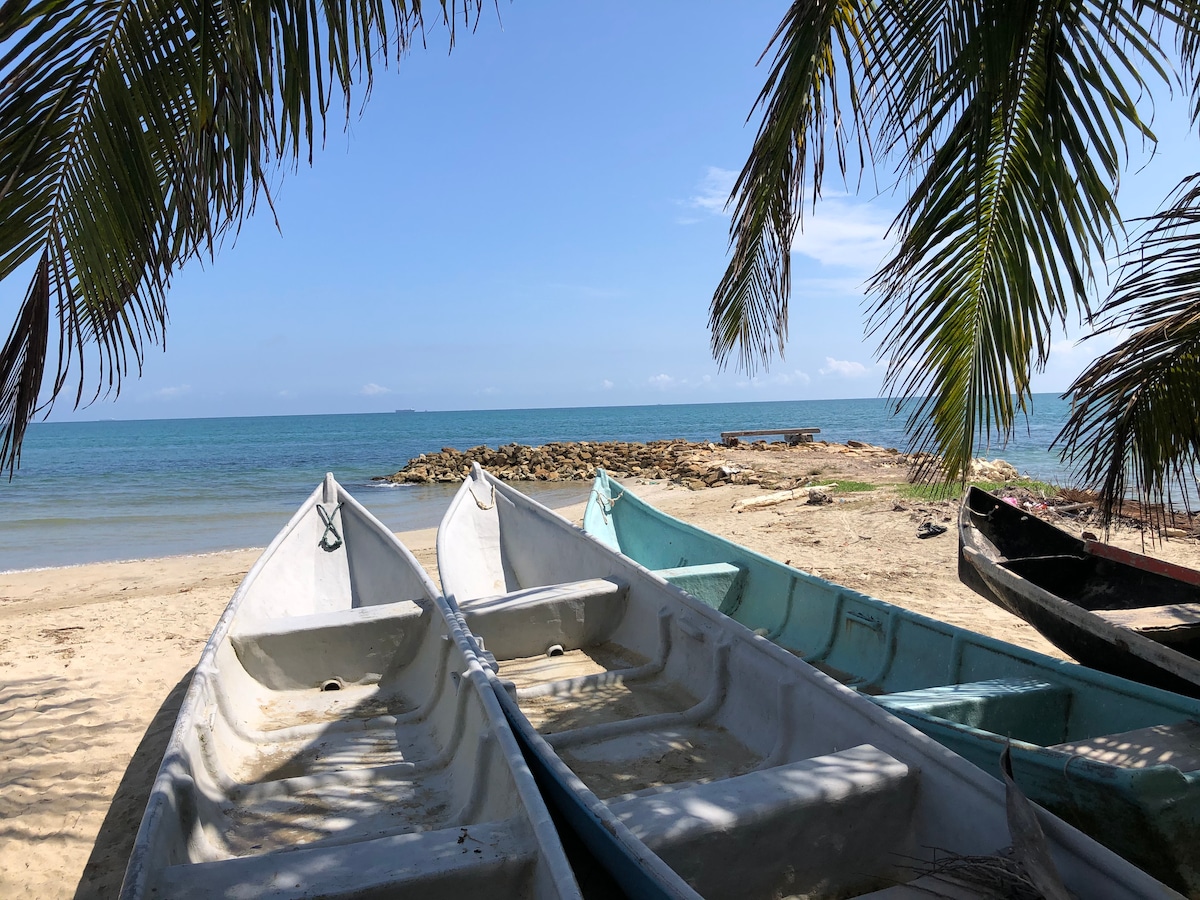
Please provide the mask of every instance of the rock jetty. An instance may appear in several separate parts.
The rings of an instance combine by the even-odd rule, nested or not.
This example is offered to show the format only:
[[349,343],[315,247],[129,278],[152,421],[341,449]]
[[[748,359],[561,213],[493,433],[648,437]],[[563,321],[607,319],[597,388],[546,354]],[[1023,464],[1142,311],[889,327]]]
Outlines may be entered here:
[[395,474],[377,479],[395,483],[452,483],[460,481],[469,471],[472,463],[477,462],[501,479],[508,481],[556,481],[593,479],[597,468],[603,468],[616,477],[637,477],[674,480],[696,489],[730,483],[759,483],[761,479],[752,471],[730,465],[724,460],[723,448],[713,443],[666,440],[646,443],[626,442],[554,442],[538,447],[513,443],[494,449],[482,445],[463,451],[444,447],[440,452],[420,455]]
[[[783,442],[757,441],[732,449],[713,443],[679,439],[647,442],[554,442],[536,447],[515,443],[494,448],[480,445],[464,451],[447,447],[438,452],[421,454],[392,475],[378,476],[375,480],[397,483],[458,483],[476,462],[504,481],[558,481],[591,480],[600,467],[614,476],[669,480],[695,490],[729,484],[757,484],[769,489],[789,489],[813,479],[796,477],[795,466],[789,475],[779,470],[780,454],[830,453],[874,461],[873,465],[895,470],[917,461],[895,449],[878,447],[857,440],[835,445],[824,441],[790,445]],[[1003,461],[987,462],[979,460],[972,472],[973,477],[1005,481],[1018,478],[1017,470]],[[815,478],[820,468],[807,473]]]

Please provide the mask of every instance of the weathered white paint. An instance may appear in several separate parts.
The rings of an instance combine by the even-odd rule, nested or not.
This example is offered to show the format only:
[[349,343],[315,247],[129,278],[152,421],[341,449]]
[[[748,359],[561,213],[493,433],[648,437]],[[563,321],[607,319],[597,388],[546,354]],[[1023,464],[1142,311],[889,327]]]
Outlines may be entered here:
[[[472,647],[429,578],[395,537],[339,487],[330,475],[294,516],[240,585],[202,654],[178,718],[128,865],[122,898],[236,898],[498,896],[559,898],[580,896],[556,833]],[[344,542],[332,552],[317,546],[325,529],[316,504],[330,512]]]

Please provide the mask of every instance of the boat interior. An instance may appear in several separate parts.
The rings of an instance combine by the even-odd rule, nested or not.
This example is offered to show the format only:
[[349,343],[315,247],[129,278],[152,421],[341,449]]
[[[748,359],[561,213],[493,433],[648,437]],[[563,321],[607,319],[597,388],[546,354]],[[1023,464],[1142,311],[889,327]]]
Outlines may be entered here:
[[[510,763],[518,752],[480,665],[454,642],[446,615],[425,574],[353,506],[329,502],[301,513],[286,536],[247,578],[201,659],[150,803],[161,805],[146,870],[157,872],[144,895],[176,898],[226,896],[414,897],[484,889],[517,897],[551,895],[545,863]],[[312,552],[320,539],[339,546]]]
[[857,691],[868,694],[890,710],[913,717],[931,718],[998,737],[993,759],[976,761],[994,769],[1005,738],[1124,766],[1168,765],[1200,775],[1200,745],[1195,702],[1164,692],[1141,689],[1131,693],[1112,677],[1040,656],[1037,662],[1009,645],[906,611],[748,551],[731,555],[732,545],[681,522],[667,533],[653,521],[663,515],[635,498],[623,497],[621,514],[588,526],[608,533],[607,543],[648,564],[655,573]]
[[[439,532],[439,566],[444,587],[498,666],[498,676],[553,754],[598,798],[602,807],[705,897],[856,896],[882,890],[879,896],[902,896],[901,885],[924,884],[939,852],[994,855],[1009,843],[1000,784],[852,694],[778,647],[728,622],[708,607],[618,556],[519,494],[468,479],[471,497],[453,505]],[[745,575],[717,566],[688,573],[718,592]],[[1091,869],[1066,853],[1058,863],[1073,872]],[[835,639],[825,656],[836,667],[842,648]]]
[[1200,587],[1162,574],[1090,552],[1083,541],[1046,522],[983,491],[973,488],[968,495],[966,515],[981,540],[979,549],[1011,572],[1052,594],[1093,613],[1113,625],[1134,630],[1190,656],[1200,655]]

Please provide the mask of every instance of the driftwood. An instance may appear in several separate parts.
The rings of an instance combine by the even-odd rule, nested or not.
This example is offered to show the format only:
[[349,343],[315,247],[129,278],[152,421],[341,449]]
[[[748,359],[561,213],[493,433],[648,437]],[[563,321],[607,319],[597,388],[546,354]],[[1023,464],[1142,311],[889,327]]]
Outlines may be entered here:
[[1049,507],[1054,512],[1060,514],[1071,513],[1093,508],[1095,504],[1088,502],[1080,502],[1078,503],[1071,503]]
[[836,483],[801,487],[789,490],[774,492],[755,498],[745,499],[736,501],[733,506],[739,513],[750,508],[762,508],[797,499],[808,499],[811,492],[819,490],[829,490],[837,487]]

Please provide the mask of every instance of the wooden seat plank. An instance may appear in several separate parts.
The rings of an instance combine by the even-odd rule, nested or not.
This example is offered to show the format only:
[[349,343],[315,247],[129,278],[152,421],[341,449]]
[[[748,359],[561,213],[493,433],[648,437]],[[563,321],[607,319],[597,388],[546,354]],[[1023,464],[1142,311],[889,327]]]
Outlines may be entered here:
[[1166,631],[1178,629],[1200,629],[1200,603],[1184,603],[1128,609],[1094,610],[1094,614],[1110,624],[1140,632]]
[[1191,719],[1169,725],[1158,725],[1127,732],[1101,736],[1085,740],[1059,744],[1050,748],[1097,761],[1128,768],[1142,768],[1158,765],[1171,765],[1183,772],[1200,771],[1200,723]]

